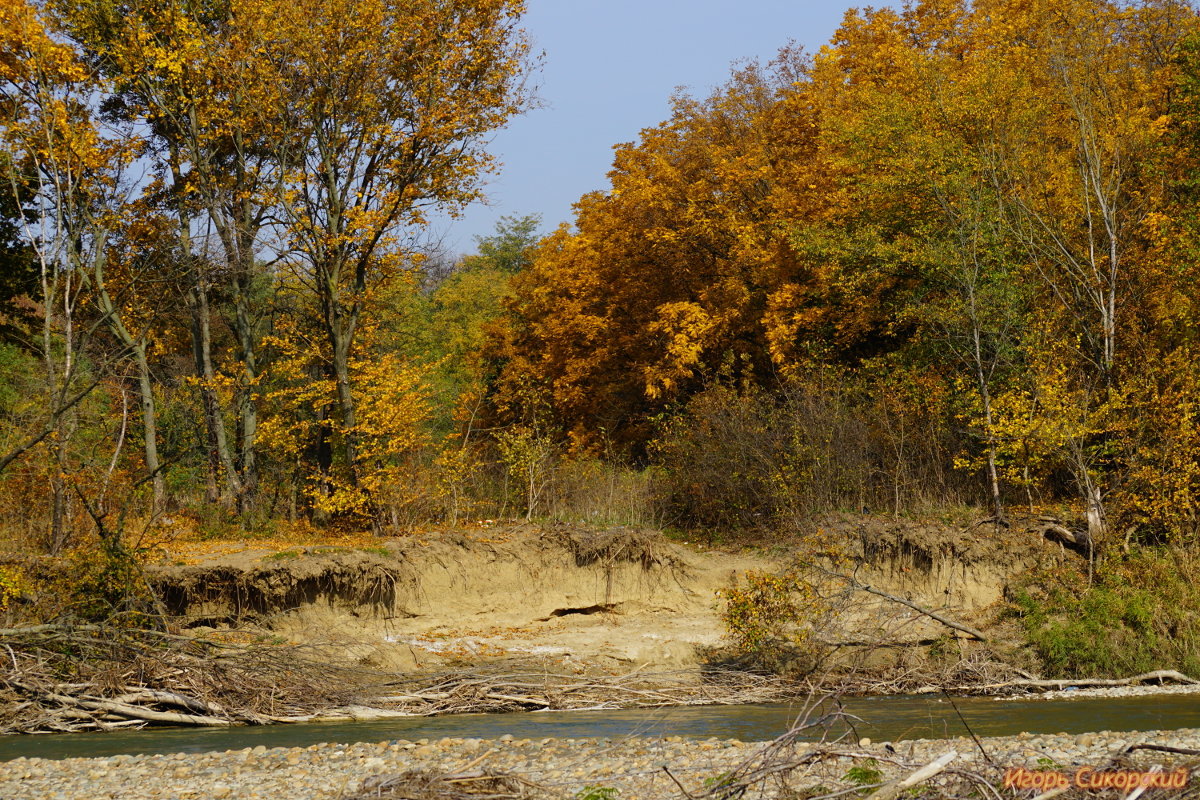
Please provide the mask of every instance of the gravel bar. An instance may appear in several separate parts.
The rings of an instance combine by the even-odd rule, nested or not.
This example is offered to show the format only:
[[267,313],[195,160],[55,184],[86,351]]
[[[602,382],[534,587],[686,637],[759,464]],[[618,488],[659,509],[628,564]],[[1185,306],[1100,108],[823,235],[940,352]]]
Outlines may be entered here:
[[1181,684],[1164,686],[1153,685],[1109,687],[1073,688],[1040,692],[1035,692],[998,696],[996,700],[1029,700],[1033,699],[1050,700],[1079,699],[1089,697],[1119,698],[1158,695],[1183,695],[1200,693],[1200,684]]
[[[516,773],[544,785],[563,798],[572,798],[587,785],[618,788],[620,798],[676,798],[684,796],[663,770],[664,764],[688,791],[700,791],[708,781],[734,769],[764,745],[733,740],[664,738],[514,740],[503,736],[499,739],[396,740],[378,743],[321,744],[303,748],[255,748],[236,751],[55,760],[22,758],[0,764],[0,797],[4,800],[166,800],[222,800],[226,798],[273,800],[333,800],[357,789],[366,777],[418,769],[445,773],[472,767]],[[1187,748],[1200,748],[1199,729],[1168,731],[1039,735],[1025,734],[979,740],[996,765],[1016,767],[1102,765],[1129,744],[1148,743]],[[923,764],[953,749],[961,755],[954,764],[967,767],[981,762],[977,744],[969,739],[917,740],[875,744],[865,740],[837,745],[848,754],[823,761],[797,782],[813,785],[841,780],[856,758],[875,757],[885,775],[907,774],[913,764]],[[1140,750],[1131,756],[1135,763],[1170,763],[1180,758]],[[797,754],[813,749],[813,744],[799,743]]]

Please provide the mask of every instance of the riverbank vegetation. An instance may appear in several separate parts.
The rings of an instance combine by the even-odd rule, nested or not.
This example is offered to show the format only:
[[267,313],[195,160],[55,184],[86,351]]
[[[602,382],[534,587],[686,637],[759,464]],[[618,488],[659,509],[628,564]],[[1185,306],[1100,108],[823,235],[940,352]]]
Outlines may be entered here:
[[492,163],[486,138],[535,101],[520,0],[326,1],[301,8],[271,0],[142,4],[0,1],[0,527],[13,555],[0,568],[0,612],[29,615],[38,553],[88,565],[95,580],[68,610],[87,619],[139,610],[137,551],[175,537],[290,536],[367,530],[381,534],[502,516],[661,526],[704,538],[810,536],[827,512],[954,515],[970,538],[1010,525],[1015,512],[1044,516],[1078,560],[1013,598],[1012,613],[1051,672],[1142,671],[1153,665],[1197,672],[1191,580],[1200,488],[1197,187],[1200,156],[1200,25],[1188,2],[922,2],[849,12],[833,39],[816,54],[786,46],[770,64],[741,63],[709,96],[675,95],[669,118],[616,149],[609,189],[580,198],[574,222],[541,235],[537,217],[506,218],[472,255],[453,257],[430,244],[428,218],[477,199]]

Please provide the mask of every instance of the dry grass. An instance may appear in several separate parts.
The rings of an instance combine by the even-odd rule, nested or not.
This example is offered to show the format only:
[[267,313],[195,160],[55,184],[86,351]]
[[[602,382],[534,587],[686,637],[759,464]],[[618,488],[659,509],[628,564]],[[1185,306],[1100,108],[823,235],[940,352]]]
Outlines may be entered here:
[[547,796],[537,785],[518,776],[486,770],[465,770],[450,774],[438,774],[422,771],[409,771],[398,775],[369,778],[357,792],[343,796],[342,800],[527,800]]

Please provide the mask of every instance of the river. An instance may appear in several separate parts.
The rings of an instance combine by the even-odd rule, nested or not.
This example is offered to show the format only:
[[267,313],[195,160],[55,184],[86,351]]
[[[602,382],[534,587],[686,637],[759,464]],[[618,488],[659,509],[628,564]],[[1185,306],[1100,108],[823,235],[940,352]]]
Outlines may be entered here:
[[[516,738],[616,738],[632,735],[734,738],[744,741],[769,741],[784,732],[805,713],[804,703],[725,706],[700,706],[657,709],[481,714],[401,718],[367,722],[346,722],[203,729],[155,729],[101,733],[0,737],[0,761],[21,757],[62,758],[161,753],[218,751],[251,747],[298,747],[323,742],[381,741],[390,739],[495,738],[508,734]],[[853,735],[880,741],[963,736],[970,730],[979,736],[1002,736],[1020,733],[1079,733],[1089,731],[1158,730],[1200,726],[1200,693],[1106,698],[998,701],[990,698],[956,698],[953,703],[944,698],[907,696],[847,698],[844,709],[855,718]]]

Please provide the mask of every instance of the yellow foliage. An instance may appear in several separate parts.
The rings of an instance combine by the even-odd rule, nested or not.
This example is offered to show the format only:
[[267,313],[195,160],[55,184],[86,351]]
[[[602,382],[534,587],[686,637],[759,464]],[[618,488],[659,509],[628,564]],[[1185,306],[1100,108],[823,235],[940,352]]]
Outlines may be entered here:
[[[303,333],[303,328],[296,319],[286,318],[277,323],[276,333],[265,342],[280,352],[273,377],[280,385],[263,393],[264,415],[260,424],[259,441],[277,460],[295,465],[304,480],[304,494],[314,508],[331,515],[373,516],[373,501],[403,502],[412,484],[412,456],[426,441],[421,426],[427,415],[427,391],[420,366],[393,352],[376,352],[372,346],[377,327],[373,325],[361,331],[364,357],[350,359],[350,366],[356,402],[356,424],[348,429],[335,414],[329,414],[330,399],[335,393],[335,379],[321,374],[327,370],[320,346]],[[359,459],[353,473],[344,466],[322,473],[306,463],[305,453],[325,437],[330,445],[354,435]]]
[[756,570],[747,570],[739,580],[716,592],[721,605],[720,615],[726,634],[737,651],[759,660],[769,660],[795,652],[812,650],[814,645],[812,625],[828,610],[828,605],[814,585],[793,572],[770,573]]
[[0,568],[0,611],[7,611],[11,601],[22,593],[25,587],[25,578],[22,571],[19,567],[3,564]]

